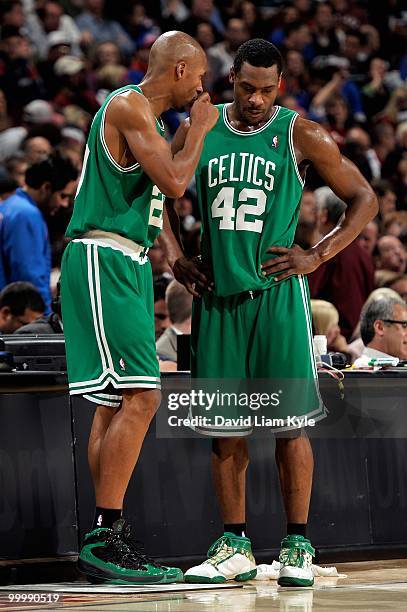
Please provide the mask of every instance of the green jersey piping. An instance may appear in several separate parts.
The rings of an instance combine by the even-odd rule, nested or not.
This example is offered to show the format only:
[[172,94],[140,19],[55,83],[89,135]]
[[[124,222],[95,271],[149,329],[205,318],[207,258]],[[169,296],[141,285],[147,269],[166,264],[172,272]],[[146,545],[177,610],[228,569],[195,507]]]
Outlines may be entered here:
[[223,119],[226,126],[229,130],[236,134],[243,136],[250,136],[258,134],[264,130],[267,129],[277,116],[281,107],[276,105],[275,110],[269,120],[261,127],[255,130],[249,132],[238,130],[231,125],[228,118],[227,113],[227,109],[231,104],[231,103],[223,105]]

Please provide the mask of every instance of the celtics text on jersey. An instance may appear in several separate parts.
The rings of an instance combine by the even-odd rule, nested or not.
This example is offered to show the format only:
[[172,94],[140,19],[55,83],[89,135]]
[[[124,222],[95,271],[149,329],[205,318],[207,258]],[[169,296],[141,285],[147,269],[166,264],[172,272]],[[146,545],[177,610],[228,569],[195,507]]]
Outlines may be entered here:
[[268,122],[256,130],[245,132],[235,129],[229,121],[227,111],[228,105],[218,105],[220,114],[217,124],[207,135],[196,174],[198,195],[202,221],[202,257],[211,264],[215,284],[214,293],[219,296],[233,295],[248,290],[266,289],[277,282],[271,277],[264,277],[260,265],[272,255],[265,252],[271,246],[292,247],[298,217],[303,184],[296,161],[293,143],[293,127],[298,113],[277,105]]

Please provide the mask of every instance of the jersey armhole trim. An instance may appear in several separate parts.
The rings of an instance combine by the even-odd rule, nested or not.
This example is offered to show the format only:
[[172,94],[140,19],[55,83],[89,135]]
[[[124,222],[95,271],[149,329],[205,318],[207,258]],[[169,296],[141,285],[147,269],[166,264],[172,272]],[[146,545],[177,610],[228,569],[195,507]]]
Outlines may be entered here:
[[126,173],[133,171],[141,166],[138,162],[128,167],[123,167],[114,159],[109,150],[105,138],[105,118],[107,109],[111,101],[117,96],[128,91],[133,91],[142,95],[143,94],[134,89],[128,88],[130,89],[122,90],[113,95],[110,99],[106,104],[102,114],[100,129],[100,139],[104,150],[109,160],[114,167],[121,172]]
[[289,126],[289,146],[293,164],[298,179],[302,188],[304,187],[304,181],[301,176],[299,170],[294,148],[293,137],[294,124],[296,120],[299,115],[297,113],[292,116]]

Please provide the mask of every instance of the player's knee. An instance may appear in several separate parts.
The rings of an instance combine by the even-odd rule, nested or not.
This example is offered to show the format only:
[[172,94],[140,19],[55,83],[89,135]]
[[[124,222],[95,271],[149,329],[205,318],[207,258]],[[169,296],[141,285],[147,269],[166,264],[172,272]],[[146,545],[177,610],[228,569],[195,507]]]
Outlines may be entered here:
[[122,409],[125,410],[128,416],[136,418],[151,419],[153,418],[161,402],[161,392],[157,390],[146,391],[134,390],[129,390],[123,393],[123,405]]

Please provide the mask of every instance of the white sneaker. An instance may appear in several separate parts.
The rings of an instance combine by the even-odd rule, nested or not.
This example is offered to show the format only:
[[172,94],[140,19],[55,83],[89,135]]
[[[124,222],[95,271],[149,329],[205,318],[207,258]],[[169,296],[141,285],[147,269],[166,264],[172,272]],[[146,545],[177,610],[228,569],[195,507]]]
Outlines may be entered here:
[[238,536],[229,532],[225,532],[223,536],[216,541],[210,548],[208,552],[208,558],[201,564],[186,571],[184,575],[185,582],[194,583],[222,583],[228,580],[245,581],[255,578],[257,572],[256,567],[256,563],[252,551],[251,542],[249,538]]
[[299,587],[312,586],[314,582],[312,567],[312,560],[315,555],[315,551],[308,539],[298,535],[288,535],[282,540],[279,560],[281,564],[278,580],[279,586],[290,586]]
[[280,604],[279,611],[282,612],[312,612],[313,608],[313,589],[303,589],[295,591],[294,589],[288,589],[284,591],[280,590],[278,596],[278,600]]

